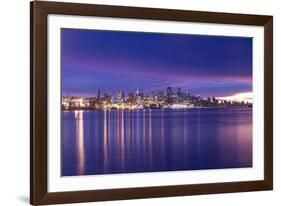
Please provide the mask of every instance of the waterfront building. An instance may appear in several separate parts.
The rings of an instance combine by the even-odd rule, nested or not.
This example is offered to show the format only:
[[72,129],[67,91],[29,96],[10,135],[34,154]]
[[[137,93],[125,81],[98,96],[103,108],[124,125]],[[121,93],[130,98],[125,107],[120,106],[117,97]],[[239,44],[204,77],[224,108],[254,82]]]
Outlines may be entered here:
[[166,91],[167,93],[166,94],[169,99],[170,96],[171,98],[173,94],[172,87],[167,87]]
[[177,102],[179,103],[183,101],[184,100],[183,96],[184,98],[184,94],[181,90],[181,88],[177,88]]
[[168,104],[172,104],[172,98],[173,94],[172,87],[167,87],[166,91],[167,95],[167,102]]
[[105,105],[106,103],[106,105],[111,103],[112,101],[112,95],[110,94],[105,93],[103,97],[100,98],[102,104]]
[[118,91],[116,97],[116,103],[120,105],[121,104],[124,102],[124,92],[120,91]]
[[161,101],[165,101],[165,96],[163,92],[159,92],[157,96],[157,100]]

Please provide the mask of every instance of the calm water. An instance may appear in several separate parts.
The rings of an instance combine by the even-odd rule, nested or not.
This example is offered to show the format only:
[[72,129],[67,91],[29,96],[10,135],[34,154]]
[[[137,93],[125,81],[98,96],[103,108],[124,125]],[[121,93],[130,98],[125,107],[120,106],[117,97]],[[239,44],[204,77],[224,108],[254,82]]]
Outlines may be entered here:
[[171,110],[165,110],[125,111],[90,111],[62,112],[62,175],[64,176],[118,173],[164,171],[206,169],[252,167],[252,109],[193,109]]

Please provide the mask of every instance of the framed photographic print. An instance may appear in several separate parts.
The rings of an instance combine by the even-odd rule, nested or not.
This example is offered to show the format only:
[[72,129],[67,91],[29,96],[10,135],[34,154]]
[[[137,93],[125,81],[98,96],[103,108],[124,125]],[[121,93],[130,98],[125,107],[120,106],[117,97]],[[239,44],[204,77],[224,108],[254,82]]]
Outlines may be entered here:
[[66,3],[36,1],[31,3],[31,153],[31,204],[35,205],[174,196],[249,191],[272,190],[273,184],[273,16],[268,16],[145,8]]

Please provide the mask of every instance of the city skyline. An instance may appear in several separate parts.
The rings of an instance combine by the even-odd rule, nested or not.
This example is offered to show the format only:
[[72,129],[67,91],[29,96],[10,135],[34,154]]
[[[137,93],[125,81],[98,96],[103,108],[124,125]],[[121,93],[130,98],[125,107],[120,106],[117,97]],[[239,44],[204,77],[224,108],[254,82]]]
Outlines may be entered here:
[[149,109],[176,109],[199,108],[247,108],[252,107],[252,99],[248,97],[250,99],[243,99],[239,98],[235,100],[227,99],[222,98],[220,99],[213,97],[202,98],[202,97],[194,95],[182,90],[180,87],[174,89],[171,87],[166,87],[166,91],[155,92],[145,93],[139,90],[127,94],[123,91],[118,91],[114,94],[108,93],[103,93],[99,90],[97,95],[88,98],[73,96],[62,96],[62,109],[65,110],[96,110],[119,109],[123,110],[126,109],[132,110]]
[[[241,93],[235,94],[232,96],[219,97],[215,96],[206,96],[204,97],[198,94],[197,95],[190,93],[187,91],[182,91],[182,88],[178,87],[175,88],[168,86],[165,91],[159,90],[161,91],[151,91],[147,93],[144,92],[144,91],[137,88],[135,91],[131,91],[127,93],[121,90],[116,90],[116,91],[112,93],[108,93],[104,92],[99,89],[97,89],[97,93],[93,94],[89,96],[78,95],[74,95],[70,93],[62,94],[62,98],[70,97],[75,98],[85,98],[83,99],[92,98],[96,98],[100,97],[109,96],[113,98],[118,96],[119,93],[122,93],[125,99],[130,97],[131,94],[136,95],[140,93],[143,94],[144,97],[148,97],[154,94],[155,95],[164,94],[162,95],[167,96],[167,88],[171,88],[171,95],[176,95],[178,94],[178,90],[180,90],[182,94],[197,97],[203,100],[204,99],[205,100],[209,98],[215,98],[219,100],[234,101],[242,102],[243,101],[250,103],[253,103],[253,99],[252,92]],[[231,97],[237,97],[233,99]]]
[[252,38],[192,35],[167,34],[132,32],[104,31],[88,30],[62,29],[62,95],[70,94],[76,96],[81,96],[88,97],[97,95],[97,90],[100,89],[105,93],[113,93],[119,90],[126,93],[133,92],[138,88],[146,93],[163,91],[169,85],[175,88],[180,87],[184,90],[196,95],[204,97],[225,97],[239,94],[240,93],[252,93]]

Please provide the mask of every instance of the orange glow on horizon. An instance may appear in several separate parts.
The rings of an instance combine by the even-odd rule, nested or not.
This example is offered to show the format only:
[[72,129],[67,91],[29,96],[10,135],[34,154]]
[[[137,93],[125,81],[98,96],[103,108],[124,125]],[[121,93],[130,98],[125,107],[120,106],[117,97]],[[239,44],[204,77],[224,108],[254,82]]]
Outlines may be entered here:
[[246,104],[246,102],[251,103],[253,103],[253,93],[251,92],[246,92],[244,93],[238,93],[231,96],[221,97],[217,97],[218,100],[234,101],[240,102],[244,101]]

